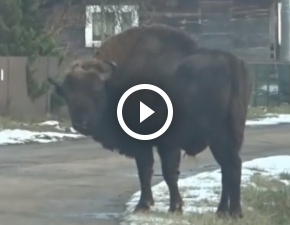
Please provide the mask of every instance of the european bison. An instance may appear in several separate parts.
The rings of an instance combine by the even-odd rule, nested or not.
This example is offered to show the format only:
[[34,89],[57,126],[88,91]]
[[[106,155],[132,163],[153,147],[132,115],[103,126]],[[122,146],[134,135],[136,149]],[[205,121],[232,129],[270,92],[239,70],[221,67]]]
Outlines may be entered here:
[[[193,40],[184,32],[164,25],[150,25],[129,29],[108,39],[100,48],[94,59],[75,62],[67,73],[63,82],[59,83],[52,79],[48,79],[56,88],[57,92],[65,99],[69,110],[73,127],[82,134],[90,136],[102,144],[107,149],[116,150],[121,154],[134,158],[137,166],[141,189],[141,197],[134,211],[149,210],[150,206],[154,204],[151,188],[151,181],[154,160],[152,147],[156,145],[161,160],[163,176],[168,186],[170,194],[170,212],[182,212],[183,201],[178,188],[178,182],[181,153],[182,149],[189,155],[196,155],[208,147],[221,167],[222,175],[222,190],[220,203],[217,210],[218,215],[230,214],[235,217],[242,217],[240,201],[241,163],[239,152],[243,142],[245,123],[250,93],[252,86],[252,79],[246,68],[245,63],[231,54],[223,51],[198,48]],[[153,140],[145,141],[138,141],[127,135],[121,128],[117,120],[116,113],[117,104],[122,94],[130,87],[142,83],[153,84],[163,89],[170,96],[174,109],[174,114],[172,123],[168,130],[161,136]],[[162,102],[149,93],[145,98],[156,106],[162,105]],[[137,106],[129,105],[123,113],[124,116]],[[150,122],[149,126],[154,126],[159,120]]]

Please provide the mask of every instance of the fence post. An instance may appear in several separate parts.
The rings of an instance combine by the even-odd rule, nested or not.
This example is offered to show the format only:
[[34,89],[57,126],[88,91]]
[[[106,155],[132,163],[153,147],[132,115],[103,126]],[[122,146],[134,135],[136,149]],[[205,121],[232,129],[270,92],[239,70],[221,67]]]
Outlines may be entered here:
[[255,79],[254,86],[254,107],[258,106],[257,105],[257,80],[258,82],[257,72],[258,68],[257,70],[257,65],[253,65],[254,71],[255,71],[254,74]]
[[270,74],[268,69],[266,74],[267,78],[266,76],[267,80],[267,88],[266,99],[267,97],[266,102],[268,108],[269,106],[269,96],[270,86],[269,88],[270,84],[269,80],[270,78]]

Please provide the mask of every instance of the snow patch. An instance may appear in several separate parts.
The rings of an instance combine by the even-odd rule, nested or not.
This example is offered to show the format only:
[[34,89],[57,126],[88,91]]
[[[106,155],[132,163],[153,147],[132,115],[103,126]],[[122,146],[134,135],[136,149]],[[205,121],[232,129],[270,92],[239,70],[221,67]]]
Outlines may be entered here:
[[0,131],[0,145],[16,144],[33,143],[45,143],[54,142],[66,139],[75,139],[83,137],[83,136],[78,134],[74,134],[55,132],[37,132],[25,130],[17,129],[10,130],[12,129],[7,129],[5,130]]
[[40,126],[52,126],[56,129],[61,131],[63,132],[43,132],[31,131],[23,129],[6,129],[0,130],[0,145],[18,144],[31,143],[47,143],[59,141],[66,139],[76,139],[84,137],[83,135],[77,133],[74,129],[70,127],[70,128],[61,127],[59,122],[58,121],[54,121],[50,120],[52,121],[47,121],[37,124]]
[[290,114],[266,114],[264,118],[259,118],[251,120],[247,120],[246,123],[247,126],[267,125],[272,125],[281,124],[290,123]]

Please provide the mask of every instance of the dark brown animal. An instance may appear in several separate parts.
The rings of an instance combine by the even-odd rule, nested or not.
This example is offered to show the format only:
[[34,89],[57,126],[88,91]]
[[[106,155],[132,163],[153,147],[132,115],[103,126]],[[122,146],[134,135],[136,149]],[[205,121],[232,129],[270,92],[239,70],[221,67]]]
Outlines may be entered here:
[[[221,215],[228,213],[232,216],[242,216],[240,201],[241,161],[239,154],[243,141],[246,116],[252,83],[252,79],[247,70],[244,62],[231,54],[223,51],[197,48],[193,40],[184,32],[162,25],[153,25],[132,28],[107,40],[101,47],[96,55],[95,59],[75,63],[67,73],[65,79],[62,83],[49,79],[56,88],[59,94],[65,98],[69,109],[73,127],[81,133],[90,136],[102,144],[107,149],[120,151],[119,153],[135,159],[141,186],[141,197],[134,211],[148,210],[154,202],[151,190],[151,182],[154,161],[152,147],[156,146],[161,159],[163,176],[168,186],[170,194],[170,212],[182,211],[183,202],[178,187],[179,170],[181,150],[185,151],[188,155],[196,155],[208,146],[221,167],[222,175],[222,189],[221,198],[217,213]],[[138,141],[127,135],[121,128],[117,120],[116,113],[117,104],[122,94],[130,87],[141,83],[149,83],[160,87],[168,94],[171,99],[174,109],[174,116],[170,128],[161,136],[151,141]],[[145,96],[138,96],[158,107],[162,102],[149,93]],[[130,104],[123,112],[124,117],[129,114],[135,106]],[[161,121],[149,121],[149,127],[153,127]],[[129,115],[133,118],[137,115]]]

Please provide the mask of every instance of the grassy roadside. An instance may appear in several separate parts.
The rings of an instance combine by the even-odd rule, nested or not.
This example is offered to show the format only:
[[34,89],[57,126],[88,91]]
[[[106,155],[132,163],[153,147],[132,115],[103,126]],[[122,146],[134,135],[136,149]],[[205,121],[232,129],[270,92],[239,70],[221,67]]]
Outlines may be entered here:
[[[191,224],[208,225],[258,225],[290,225],[290,186],[289,186],[277,179],[273,179],[268,177],[264,177],[257,173],[252,176],[251,180],[257,187],[249,186],[242,188],[242,194],[244,214],[244,218],[240,220],[235,221],[226,219],[217,219],[213,213],[207,213],[203,215],[192,215],[187,219],[193,223]],[[288,179],[290,182],[290,176],[287,174],[280,174],[280,177],[283,177],[284,180]]]
[[[263,176],[258,172],[251,177],[251,185],[242,188],[242,198],[244,215],[244,219],[232,220],[228,218],[220,219],[216,217],[215,213],[209,212],[202,214],[195,213],[193,214],[185,214],[181,216],[176,216],[165,213],[156,213],[154,212],[148,214],[151,218],[149,223],[147,219],[145,225],[159,225],[163,224],[178,225],[290,225],[290,174],[282,173],[279,177],[286,182],[282,182],[281,180]],[[204,200],[201,204],[205,207],[210,207],[214,205],[209,200],[206,204]],[[217,203],[214,203],[215,208]],[[140,225],[143,225],[141,221]]]

